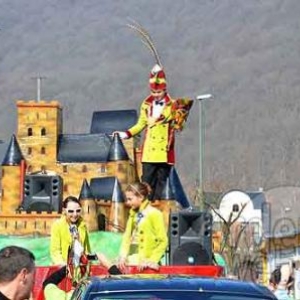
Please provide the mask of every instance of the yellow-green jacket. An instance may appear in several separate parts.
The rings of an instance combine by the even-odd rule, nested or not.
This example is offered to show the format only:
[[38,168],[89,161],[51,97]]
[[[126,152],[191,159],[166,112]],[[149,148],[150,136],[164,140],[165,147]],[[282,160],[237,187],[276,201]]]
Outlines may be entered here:
[[[121,247],[120,252],[120,256],[124,258],[128,258],[131,243],[131,239],[132,233],[136,227],[137,230],[137,240],[138,244],[137,259],[137,264],[144,262],[149,262],[158,263],[161,259],[165,252],[168,245],[168,240],[165,226],[162,212],[150,205],[149,201],[145,200],[142,204],[138,213],[131,209],[129,213],[129,218],[128,218],[125,232],[123,235]],[[136,226],[137,214],[141,212],[143,216]]]
[[47,300],[69,300],[71,299],[73,294],[73,290],[66,292],[58,287],[57,285],[53,284],[48,284],[45,289],[44,292],[44,298]]
[[149,118],[152,114],[153,104],[154,99],[151,95],[143,101],[141,105],[140,111],[139,118],[136,124],[126,131],[127,135],[129,138],[136,135],[145,129],[145,137],[142,150],[142,162],[159,163],[166,162],[164,163],[175,164],[174,141],[175,143],[174,135],[174,131],[171,124],[175,116],[172,113],[172,105],[175,101],[167,94],[165,98],[165,106],[160,117],[158,119],[154,125],[148,127]]
[[[67,263],[68,254],[68,250],[72,243],[72,238],[69,229],[69,224],[67,221],[65,216],[62,216],[59,220],[55,221],[51,228],[50,249],[50,254],[52,263],[56,265],[61,265]],[[83,219],[79,219],[77,227],[78,227],[79,236],[79,240],[83,247],[86,254],[91,252],[88,233],[86,225]]]

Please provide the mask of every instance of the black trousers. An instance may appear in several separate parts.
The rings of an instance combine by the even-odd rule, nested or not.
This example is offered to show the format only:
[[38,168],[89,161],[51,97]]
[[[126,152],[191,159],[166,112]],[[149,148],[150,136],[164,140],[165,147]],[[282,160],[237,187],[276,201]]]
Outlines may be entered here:
[[148,183],[152,189],[152,194],[149,196],[149,200],[161,200],[162,193],[166,185],[167,179],[169,176],[172,165],[165,163],[142,163],[142,181]]

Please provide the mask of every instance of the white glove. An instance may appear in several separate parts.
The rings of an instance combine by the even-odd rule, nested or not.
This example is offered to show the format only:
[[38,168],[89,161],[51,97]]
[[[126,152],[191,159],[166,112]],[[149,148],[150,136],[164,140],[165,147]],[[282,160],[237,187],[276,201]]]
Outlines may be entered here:
[[117,131],[112,134],[119,134],[119,137],[122,139],[127,139],[128,137],[126,132],[118,131]]

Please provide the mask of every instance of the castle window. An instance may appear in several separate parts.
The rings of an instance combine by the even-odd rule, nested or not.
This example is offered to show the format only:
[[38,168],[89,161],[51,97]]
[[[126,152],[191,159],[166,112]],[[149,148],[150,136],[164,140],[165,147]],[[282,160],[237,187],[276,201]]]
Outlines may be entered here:
[[124,166],[122,164],[118,164],[118,171],[120,172],[124,172],[125,170]]
[[239,212],[239,205],[237,204],[233,204],[232,208],[232,212]]
[[68,172],[68,169],[66,165],[64,165],[63,168],[63,172],[66,173]]
[[31,155],[32,153],[32,148],[30,147],[28,147],[27,152],[28,155]]
[[66,183],[63,187],[64,192],[68,192],[68,185]]
[[36,117],[38,121],[39,119],[39,113],[36,113]]
[[82,170],[83,173],[87,172],[87,166],[85,165],[83,165]]
[[100,170],[101,173],[106,173],[107,170],[105,165],[101,165]]
[[41,130],[41,136],[45,136],[46,134],[46,130],[47,129],[43,128]]
[[4,169],[2,169],[2,177],[3,177],[5,173]]
[[33,135],[33,131],[32,128],[28,128],[28,136],[32,136]]
[[46,151],[45,147],[42,147],[41,150],[41,154],[46,154]]

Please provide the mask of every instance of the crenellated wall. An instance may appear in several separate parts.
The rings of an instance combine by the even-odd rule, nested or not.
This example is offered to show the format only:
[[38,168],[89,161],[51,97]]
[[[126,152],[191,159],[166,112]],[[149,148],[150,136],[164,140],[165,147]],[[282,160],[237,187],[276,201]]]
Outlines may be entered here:
[[0,214],[0,234],[5,235],[37,235],[35,234],[42,235],[49,235],[53,222],[59,218],[61,214],[55,213],[57,212],[51,213],[44,212],[37,214],[38,213],[33,213],[19,212],[21,213],[9,214]]

